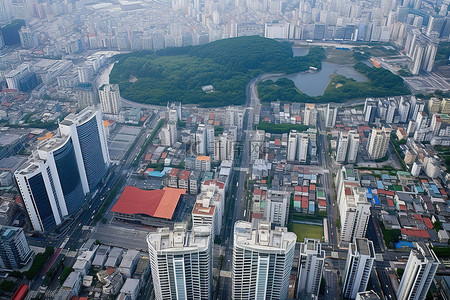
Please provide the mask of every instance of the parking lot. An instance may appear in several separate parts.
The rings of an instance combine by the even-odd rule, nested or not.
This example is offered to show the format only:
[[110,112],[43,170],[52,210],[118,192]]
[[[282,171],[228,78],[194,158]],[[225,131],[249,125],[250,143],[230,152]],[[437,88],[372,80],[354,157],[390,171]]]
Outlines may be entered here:
[[128,126],[117,126],[117,128],[111,136],[109,137],[108,142],[109,151],[111,160],[118,161],[122,159],[127,151],[139,134],[142,128],[138,127]]

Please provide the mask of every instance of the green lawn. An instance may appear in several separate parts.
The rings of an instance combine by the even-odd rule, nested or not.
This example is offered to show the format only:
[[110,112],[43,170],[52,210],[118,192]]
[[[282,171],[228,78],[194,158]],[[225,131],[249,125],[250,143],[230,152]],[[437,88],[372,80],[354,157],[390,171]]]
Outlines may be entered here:
[[289,226],[290,231],[294,232],[297,236],[297,241],[299,242],[303,242],[305,238],[311,238],[318,239],[322,241],[323,233],[323,228],[322,226],[312,225],[303,224],[291,223]]

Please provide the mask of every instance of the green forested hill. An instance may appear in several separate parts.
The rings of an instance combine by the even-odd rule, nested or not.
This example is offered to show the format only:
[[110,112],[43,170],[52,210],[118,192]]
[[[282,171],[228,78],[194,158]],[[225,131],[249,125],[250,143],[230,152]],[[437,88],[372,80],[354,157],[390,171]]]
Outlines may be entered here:
[[[278,72],[291,73],[309,70],[310,66],[321,68],[321,61],[326,57],[323,48],[313,47],[306,56],[298,57],[293,57],[291,46],[287,43],[283,43],[257,36],[250,36],[221,40],[198,46],[166,49],[155,52],[145,51],[117,56],[118,61],[115,65],[110,75],[110,83],[119,83],[122,97],[137,102],[163,105],[170,101],[179,101],[185,104],[198,104],[204,107],[208,107],[243,104],[245,100],[245,87],[249,80],[263,73]],[[216,92],[206,93],[200,88],[205,85],[213,85]]]

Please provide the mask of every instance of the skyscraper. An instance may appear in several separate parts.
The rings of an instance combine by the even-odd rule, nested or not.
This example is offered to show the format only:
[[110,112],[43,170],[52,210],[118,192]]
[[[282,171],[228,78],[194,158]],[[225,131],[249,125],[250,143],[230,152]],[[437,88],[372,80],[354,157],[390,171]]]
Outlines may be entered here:
[[25,207],[34,230],[42,231],[51,229],[62,222],[63,218],[78,211],[84,201],[84,197],[88,192],[93,190],[105,175],[110,162],[100,112],[91,108],[87,108],[77,115],[72,114],[68,116],[60,123],[59,132],[52,138],[41,143],[26,164],[15,172],[15,178]]
[[344,183],[343,188],[340,195],[338,195],[338,202],[341,226],[340,237],[341,244],[346,244],[352,242],[357,238],[361,238],[365,237],[366,232],[370,215],[370,204],[367,200],[366,194],[364,189],[351,183]]
[[375,258],[375,252],[372,241],[364,238],[357,238],[354,242],[349,245],[347,258],[346,262],[343,289],[343,297],[346,298],[355,299],[358,293],[365,291],[368,283]]
[[414,300],[425,299],[439,265],[439,261],[433,250],[429,249],[428,246],[423,243],[415,243],[415,249],[411,250],[406,267],[397,292],[397,300]]
[[239,221],[235,223],[234,234],[234,241],[232,271],[232,299],[287,299],[289,283],[289,277],[291,272],[296,240],[296,235],[290,232],[284,227],[276,227],[273,231],[269,222],[259,221],[257,229],[252,230],[252,224],[248,222]]
[[31,29],[32,28],[26,27],[22,27],[19,31],[20,42],[22,47],[28,49],[33,48],[37,46],[37,40],[34,34]]
[[349,137],[347,132],[339,132],[339,136],[336,151],[336,157],[335,159],[337,163],[341,163],[345,162],[346,158],[348,145],[349,141]]
[[211,249],[212,245],[209,226],[194,226],[189,233],[185,223],[175,223],[173,231],[168,228],[159,228],[155,233],[150,233],[147,237],[155,297],[157,300],[168,299],[211,299],[212,275],[212,253]]
[[328,103],[326,113],[326,127],[328,127],[330,128],[335,126],[336,122],[337,111],[338,109],[334,104]]
[[298,281],[297,292],[297,298],[302,300],[306,296],[313,296],[317,297],[320,289],[320,285],[324,266],[325,251],[321,249],[321,244],[319,240],[306,238],[300,246],[300,257]]
[[382,158],[386,155],[389,145],[391,130],[392,129],[388,128],[382,127],[384,128],[372,128],[369,144],[368,149],[369,154],[370,158],[375,160],[378,159]]
[[103,113],[107,114],[111,114],[118,115],[121,109],[120,96],[119,86],[116,84],[103,84],[99,89],[99,96],[102,109]]
[[298,152],[297,153],[298,159],[300,163],[305,163],[307,159],[308,151],[309,138],[307,133],[299,133],[297,139]]
[[289,162],[295,161],[296,156],[297,144],[297,138],[298,134],[296,130],[291,130],[288,137],[287,157],[287,161],[291,161]]
[[349,143],[347,153],[347,162],[350,163],[354,163],[356,162],[359,148],[360,141],[358,132],[355,130],[350,130],[349,133]]

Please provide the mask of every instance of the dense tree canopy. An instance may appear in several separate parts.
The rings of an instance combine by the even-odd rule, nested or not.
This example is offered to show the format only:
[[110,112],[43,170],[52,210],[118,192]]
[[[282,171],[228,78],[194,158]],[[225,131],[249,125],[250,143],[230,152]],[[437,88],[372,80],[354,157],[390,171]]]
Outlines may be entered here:
[[[308,70],[310,66],[321,68],[321,62],[325,57],[324,49],[316,47],[312,48],[306,56],[294,57],[289,43],[283,43],[257,36],[221,40],[199,46],[164,49],[156,52],[144,51],[117,56],[118,60],[110,74],[110,83],[119,83],[122,97],[138,102],[163,105],[169,101],[180,101],[185,104],[198,104],[204,107],[232,105],[237,105],[245,103],[245,87],[249,80],[263,73],[277,72],[290,73]],[[206,85],[213,85],[214,92],[206,93],[200,88]]]

